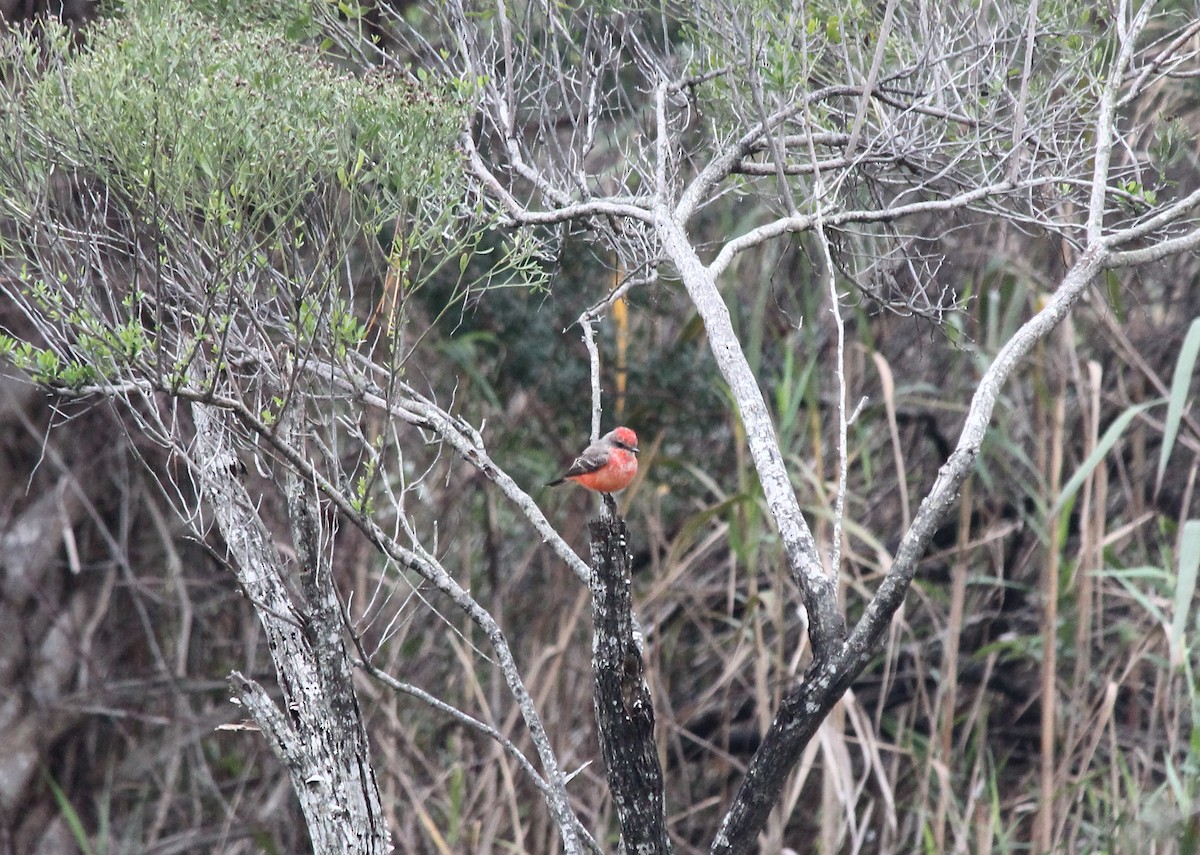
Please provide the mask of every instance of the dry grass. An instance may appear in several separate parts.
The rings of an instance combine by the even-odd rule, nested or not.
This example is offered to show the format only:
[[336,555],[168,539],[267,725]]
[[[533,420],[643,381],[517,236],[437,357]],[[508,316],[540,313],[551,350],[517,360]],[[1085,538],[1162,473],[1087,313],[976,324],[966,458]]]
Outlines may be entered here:
[[[1038,353],[1007,397],[954,523],[942,533],[881,653],[806,751],[764,837],[763,852],[1197,852],[1196,655],[1191,612],[1171,647],[1176,614],[1190,606],[1178,589],[1183,521],[1194,516],[1197,437],[1186,418],[1163,486],[1154,491],[1163,409],[1142,410],[1109,449],[1103,439],[1114,419],[1171,385],[1174,357],[1195,307],[1142,288],[1140,306],[1116,322],[1116,308],[1095,302]],[[38,614],[62,616],[63,634],[39,636],[43,658],[55,649],[60,690],[49,701],[58,723],[43,743],[45,775],[25,791],[21,843],[85,839],[94,852],[295,852],[306,846],[286,780],[256,734],[215,729],[238,718],[228,701],[223,676],[235,666],[269,681],[257,626],[213,551],[189,538],[153,482],[119,443],[96,455],[71,455],[72,430],[112,432],[111,416],[99,410],[49,436],[50,455],[40,451],[47,415],[11,398],[8,412],[33,412],[8,442],[9,460],[48,462],[9,467],[9,516],[15,519],[45,492],[78,490],[90,500],[54,530],[64,539],[56,582],[41,589]],[[809,658],[802,619],[733,422],[715,420],[690,433],[663,413],[645,419],[646,475],[625,499],[635,536],[637,607],[646,632],[672,832],[680,853],[703,852],[780,697],[802,674]],[[430,495],[413,513],[419,526],[438,520],[443,559],[501,619],[564,764],[576,809],[603,842],[614,847],[612,808],[597,758],[591,711],[588,596],[465,467],[417,447]],[[847,370],[852,392],[873,398],[851,433],[852,461],[843,549],[844,598],[852,617],[887,568],[887,554],[933,473],[988,344],[958,349],[904,320],[872,319],[877,346],[857,350]],[[559,852],[558,838],[535,789],[496,745],[408,697],[359,677],[388,816],[402,852]],[[343,529],[337,547],[342,585],[379,666],[486,721],[528,751],[521,721],[475,630]],[[810,521],[825,545],[832,532],[833,472],[819,334],[782,339],[806,357],[765,369]],[[971,329],[1003,331],[1036,300],[1036,289],[1013,276],[995,283],[1004,300],[975,302]],[[581,550],[592,504],[580,493],[554,493],[545,502]],[[504,417],[513,430],[539,422],[535,401]],[[144,450],[152,466],[168,474],[172,464]],[[1084,471],[1083,462],[1105,450],[1102,464]],[[33,496],[19,486],[34,472]]]
[[[1200,792],[1196,620],[1179,571],[1187,520],[1194,519],[1200,425],[1185,411],[1168,474],[1156,483],[1165,407],[1139,410],[1113,445],[1104,444],[1109,425],[1145,401],[1169,394],[1181,341],[1200,310],[1196,259],[1185,257],[1096,293],[1006,388],[976,474],[963,489],[958,517],[941,533],[879,655],[805,751],[762,841],[764,853],[1200,852]],[[1,398],[3,518],[9,531],[45,496],[68,496],[38,533],[53,543],[53,571],[19,598],[10,573],[1,605],[17,651],[6,658],[6,734],[41,729],[34,743],[44,772],[2,807],[15,852],[301,853],[307,845],[287,780],[257,733],[217,729],[238,720],[223,680],[233,667],[271,682],[258,624],[220,561],[220,543],[192,539],[158,488],[180,478],[178,463],[142,447],[148,475],[112,415],[97,409],[47,434],[56,414],[26,391]],[[622,499],[634,531],[635,601],[646,636],[671,831],[683,855],[704,852],[783,691],[802,678],[809,657],[804,623],[734,417],[728,413],[687,307],[665,287],[634,299],[617,350],[628,363],[629,419],[643,437],[644,474]],[[1007,232],[945,249],[972,300],[942,329],[894,316],[850,315],[849,399],[871,398],[852,431],[840,578],[852,619],[888,568],[889,555],[952,441],[974,379],[1061,267],[1061,249]],[[470,469],[409,436],[412,471],[428,472],[412,518],[419,531],[438,530],[438,555],[501,621],[554,742],[578,813],[604,846],[616,851],[613,810],[600,768],[592,718],[588,595]],[[402,853],[556,853],[561,846],[537,791],[495,743],[361,674],[358,681],[390,824]],[[773,407],[786,457],[817,538],[828,556],[836,494],[828,315],[799,251],[740,260],[745,283],[729,298]],[[488,439],[532,490],[584,416],[563,411],[579,389],[512,368],[517,361],[569,350],[558,333],[591,297],[569,259],[555,296],[494,295],[461,324],[498,343],[458,388],[459,363],[431,333],[420,371],[433,388],[456,389],[465,418],[489,422]],[[342,529],[335,560],[342,590],[377,666],[492,725],[528,754],[530,746],[503,680],[471,624]],[[577,492],[541,496],[561,530],[582,553],[592,501]],[[485,325],[498,301],[517,322]],[[255,481],[268,507],[279,501],[269,483]]]
[[[1194,490],[1194,435],[1182,438],[1178,463],[1156,497],[1151,492],[1161,424],[1149,410],[1082,482],[1072,501],[1056,510],[1063,487],[1098,446],[1108,423],[1170,377],[1171,363],[1130,366],[1095,339],[1110,308],[1095,305],[1039,353],[1009,397],[953,524],[942,533],[874,668],[861,679],[808,748],[763,839],[763,852],[1195,852],[1194,654],[1173,657],[1168,645],[1180,520],[1188,518]],[[106,572],[91,647],[114,659],[93,681],[80,723],[54,743],[49,764],[64,800],[39,816],[78,814],[95,851],[296,851],[304,846],[285,781],[255,734],[213,731],[232,718],[221,678],[232,667],[263,671],[255,626],[217,563],[185,537],[164,504],[143,485],[101,518],[115,543],[144,531],[139,553]],[[747,464],[738,454],[701,469],[702,447],[676,444],[667,421],[647,439],[647,476],[627,498],[639,564],[636,599],[647,637],[672,831],[680,853],[703,852],[782,691],[802,676],[808,655],[802,619]],[[467,469],[433,458],[429,483],[448,486],[415,514],[438,520],[444,558],[500,616],[572,781],[576,809],[602,840],[614,846],[612,809],[597,760],[590,697],[587,593],[497,506]],[[360,678],[384,799],[401,852],[559,852],[559,842],[536,791],[496,745],[413,700]],[[950,358],[965,389],[982,356],[898,332],[883,322],[885,348],[860,354],[849,373],[853,389],[876,400],[854,427],[843,571],[845,600],[852,616],[887,567],[887,553],[938,462],[939,435],[954,429],[953,389],[936,389],[934,373]],[[528,751],[519,717],[475,630],[342,531],[339,571],[379,666],[490,723]],[[818,538],[831,536],[833,466],[817,371],[793,370],[811,386],[776,394],[793,429],[789,452]],[[582,550],[590,504],[581,494],[554,494],[559,523]],[[76,533],[80,566],[96,566],[96,539]],[[712,425],[711,434],[736,448],[737,424]],[[1180,338],[1176,323],[1128,333]],[[1014,283],[1009,298],[1029,303],[1034,291]],[[113,648],[121,624],[139,630]]]

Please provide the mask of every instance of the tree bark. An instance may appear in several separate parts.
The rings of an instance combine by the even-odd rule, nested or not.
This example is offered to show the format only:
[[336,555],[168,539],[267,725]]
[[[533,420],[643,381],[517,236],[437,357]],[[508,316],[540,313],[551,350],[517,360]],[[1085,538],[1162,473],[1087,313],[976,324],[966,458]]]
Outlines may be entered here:
[[644,676],[644,664],[633,628],[628,530],[623,520],[611,512],[590,523],[592,573],[594,705],[607,778],[619,819],[624,852],[650,855],[672,851],[666,827],[663,775],[654,740],[654,715],[651,697]]
[[307,486],[294,479],[289,483],[289,507],[304,594],[313,602],[296,605],[286,582],[287,568],[240,477],[238,459],[227,412],[199,403],[192,405],[197,437],[192,466],[228,547],[231,566],[264,627],[283,698],[282,710],[259,684],[234,671],[229,680],[236,695],[260,727],[271,748],[287,770],[301,806],[315,855],[384,855],[393,849],[367,747],[366,733],[350,681],[350,666],[341,636],[341,621],[312,496]]

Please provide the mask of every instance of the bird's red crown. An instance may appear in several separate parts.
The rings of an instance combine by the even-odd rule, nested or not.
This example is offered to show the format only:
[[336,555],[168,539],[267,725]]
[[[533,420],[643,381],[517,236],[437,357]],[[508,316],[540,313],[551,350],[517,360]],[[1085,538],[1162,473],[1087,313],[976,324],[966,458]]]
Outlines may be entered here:
[[636,448],[638,441],[636,433],[633,430],[626,427],[618,427],[613,431],[614,439],[631,448]]

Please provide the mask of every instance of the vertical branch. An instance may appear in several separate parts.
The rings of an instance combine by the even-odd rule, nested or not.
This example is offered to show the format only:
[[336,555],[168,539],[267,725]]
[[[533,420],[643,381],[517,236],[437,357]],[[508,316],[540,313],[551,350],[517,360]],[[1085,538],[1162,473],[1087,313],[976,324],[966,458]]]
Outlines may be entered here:
[[[858,106],[849,137],[842,156],[848,160],[854,157],[870,105],[872,94],[875,89],[893,25],[896,9],[898,4],[897,0],[889,0],[884,13],[884,17],[877,36],[875,50],[867,77],[864,83]],[[817,163],[815,156],[812,163]]]
[[841,545],[848,467],[848,436],[847,395],[845,373],[845,325],[840,310],[840,299],[837,291],[836,274],[824,221],[824,199],[826,191],[825,184],[816,154],[811,133],[808,137],[808,147],[814,166],[813,172],[815,189],[813,222],[828,279],[828,288],[830,300],[830,311],[834,318],[836,333],[836,351],[835,374],[837,380],[838,456],[838,472],[829,565],[831,577],[837,581],[840,571]]
[[628,532],[623,520],[614,513],[614,501],[606,495],[606,510],[600,518],[590,523],[592,572],[594,704],[600,744],[608,781],[619,818],[623,851],[631,853],[669,853],[671,849],[666,827],[663,776],[654,741],[654,711],[644,672],[644,663],[634,634]]
[[[371,759],[363,716],[353,685],[353,672],[343,637],[342,608],[333,577],[329,547],[333,532],[324,530],[316,488],[291,467],[285,467],[284,479],[289,522],[299,570],[300,585],[305,601],[304,623],[320,684],[330,715],[330,753],[341,768],[338,773],[347,782],[361,785],[361,815],[354,819],[368,828],[379,828],[386,840],[381,799]],[[302,443],[294,411],[289,409],[282,419],[286,442],[300,448]]]
[[1027,16],[1025,47],[1020,89],[1013,123],[1012,150],[1015,156],[1011,158],[1007,172],[1009,178],[1015,180],[1018,176],[1022,160],[1019,154],[1025,129],[1025,117],[1029,101],[1029,86],[1032,75],[1032,65],[1036,42],[1038,11],[1038,1],[1034,0],[1030,5]]
[[666,98],[668,91],[668,84],[665,78],[659,81],[655,91],[656,126],[657,132],[655,141],[654,190],[655,196],[659,203],[665,205],[668,198],[668,166],[670,147],[666,109]]
[[827,659],[845,638],[845,620],[838,603],[837,585],[822,565],[813,535],[802,515],[767,404],[734,330],[730,313],[710,272],[701,262],[683,227],[669,210],[660,207],[656,212],[656,228],[666,256],[675,266],[704,324],[715,360],[737,403],[746,432],[746,440],[762,486],[764,499],[780,532],[791,575],[798,587],[809,618],[809,632],[815,659]]
[[613,308],[617,302],[624,299],[626,294],[635,286],[647,284],[655,280],[656,275],[653,271],[647,276],[627,279],[604,298],[583,312],[577,321],[583,330],[583,339],[589,355],[592,412],[591,441],[595,441],[599,438],[601,429],[602,401],[599,352],[595,339],[595,325],[605,312]]
[[[950,609],[946,623],[941,670],[941,680],[938,690],[936,708],[938,719],[938,747],[941,753],[942,763],[934,765],[945,770],[953,763],[953,741],[958,701],[958,689],[959,657],[965,609],[965,598],[971,540],[971,522],[973,503],[972,482],[969,477],[962,486],[959,509],[958,536],[952,569]],[[933,834],[935,851],[945,851],[946,816],[952,795],[948,780],[943,775],[939,779],[937,803]]]
[[[285,580],[286,568],[249,494],[241,481],[230,414],[199,402],[191,408],[196,427],[194,471],[215,516],[231,557],[231,566],[263,625],[283,696],[283,710],[259,684],[234,671],[229,680],[238,697],[262,729],[269,745],[288,771],[317,855],[349,853],[379,855],[390,850],[390,837],[370,763],[356,701],[350,710],[340,709],[329,690],[330,682],[337,679],[316,652],[322,630],[294,605]],[[320,539],[312,528],[303,524],[297,550],[311,549]],[[348,683],[338,690],[342,697],[353,692]]]
[[1120,0],[1115,16],[1120,40],[1120,52],[1110,72],[1100,98],[1096,124],[1096,144],[1094,152],[1093,176],[1086,229],[1088,246],[1098,245],[1102,240],[1104,217],[1115,126],[1115,110],[1116,94],[1123,81],[1125,71],[1132,60],[1138,36],[1148,23],[1155,4],[1154,0],[1146,0],[1127,26],[1124,19],[1129,10],[1129,0]]
[[803,748],[829,710],[873,656],[894,612],[899,608],[918,563],[938,527],[958,498],[958,492],[975,463],[1001,387],[1023,356],[1067,315],[1106,261],[1106,250],[1094,245],[1082,253],[1043,309],[1019,328],[999,352],[977,386],[955,450],[940,470],[937,479],[921,504],[896,553],[895,562],[860,619],[840,648],[827,657],[817,656],[803,683],[783,700],[770,731],[765,736],[712,845],[713,855],[740,855],[751,850],[756,834],[765,824],[785,780]]
[[591,396],[591,424],[590,441],[594,442],[599,439],[601,428],[602,404],[599,355],[598,349],[595,339],[595,330],[593,325],[596,321],[596,317],[586,312],[579,320],[583,333],[583,340],[587,349],[589,357]]

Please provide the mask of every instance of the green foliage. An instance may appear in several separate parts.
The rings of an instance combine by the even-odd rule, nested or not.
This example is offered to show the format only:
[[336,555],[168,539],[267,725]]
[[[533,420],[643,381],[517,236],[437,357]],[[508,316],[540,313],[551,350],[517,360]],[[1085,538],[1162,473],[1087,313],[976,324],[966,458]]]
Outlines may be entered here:
[[[109,187],[122,189],[137,203],[197,217],[217,233],[262,228],[290,220],[307,196],[333,184],[347,192],[352,211],[365,226],[378,228],[404,206],[423,211],[433,205],[447,206],[457,159],[453,143],[461,122],[461,110],[452,93],[420,90],[408,82],[376,74],[353,77],[322,61],[317,53],[256,22],[244,30],[228,30],[180,1],[131,3],[126,17],[101,22],[90,36],[90,50],[73,56],[58,42],[54,73],[39,78],[16,104],[27,127],[41,132],[8,143],[29,148],[28,162],[87,169]],[[11,187],[18,197],[29,188]]]
[[1180,541],[1179,569],[1175,584],[1171,623],[1168,637],[1173,667],[1185,663],[1185,633],[1188,627],[1197,580],[1197,575],[1200,570],[1200,520],[1189,520],[1184,523]]
[[1191,130],[1184,121],[1177,117],[1171,116],[1155,124],[1153,140],[1150,151],[1153,165],[1161,171],[1176,165],[1183,159],[1193,135]]
[[355,481],[354,490],[350,498],[351,504],[356,512],[370,516],[374,511],[374,501],[370,493],[377,474],[377,467],[374,459],[370,459],[365,463],[363,472]]
[[1167,411],[1164,424],[1163,437],[1157,472],[1157,484],[1161,483],[1173,450],[1183,415],[1190,400],[1191,382],[1200,348],[1200,318],[1192,321],[1178,357],[1173,375]]
[[1132,421],[1145,410],[1162,403],[1160,398],[1127,408],[1121,415],[1117,417],[1104,433],[1095,449],[1087,457],[1063,487],[1051,511],[1052,514],[1057,514],[1067,507],[1074,499],[1077,492],[1087,478],[1118,442]]
[[487,229],[486,216],[466,229],[465,182],[457,144],[470,86],[426,75],[420,83],[379,71],[351,75],[309,42],[320,7],[273,0],[230,14],[225,3],[142,0],[111,7],[114,16],[92,26],[85,50],[75,50],[66,31],[49,26],[41,43],[14,36],[0,48],[0,74],[19,83],[0,93],[0,196],[3,213],[32,233],[69,236],[70,258],[38,241],[5,241],[0,258],[46,338],[10,355],[13,363],[51,385],[75,388],[134,373],[181,386],[198,344],[219,348],[251,329],[259,347],[287,336],[290,352],[343,360],[371,334],[350,266],[390,264],[391,308],[381,324],[392,350],[401,342],[410,297],[431,280],[457,278],[448,306],[507,274],[535,284],[543,275],[531,245],[496,254],[482,271],[459,260],[476,256]]
[[79,812],[72,803],[69,797],[63,789],[48,772],[43,770],[43,777],[51,792],[59,808],[61,817],[69,830],[76,845],[84,855],[98,855],[99,850],[93,847]]

